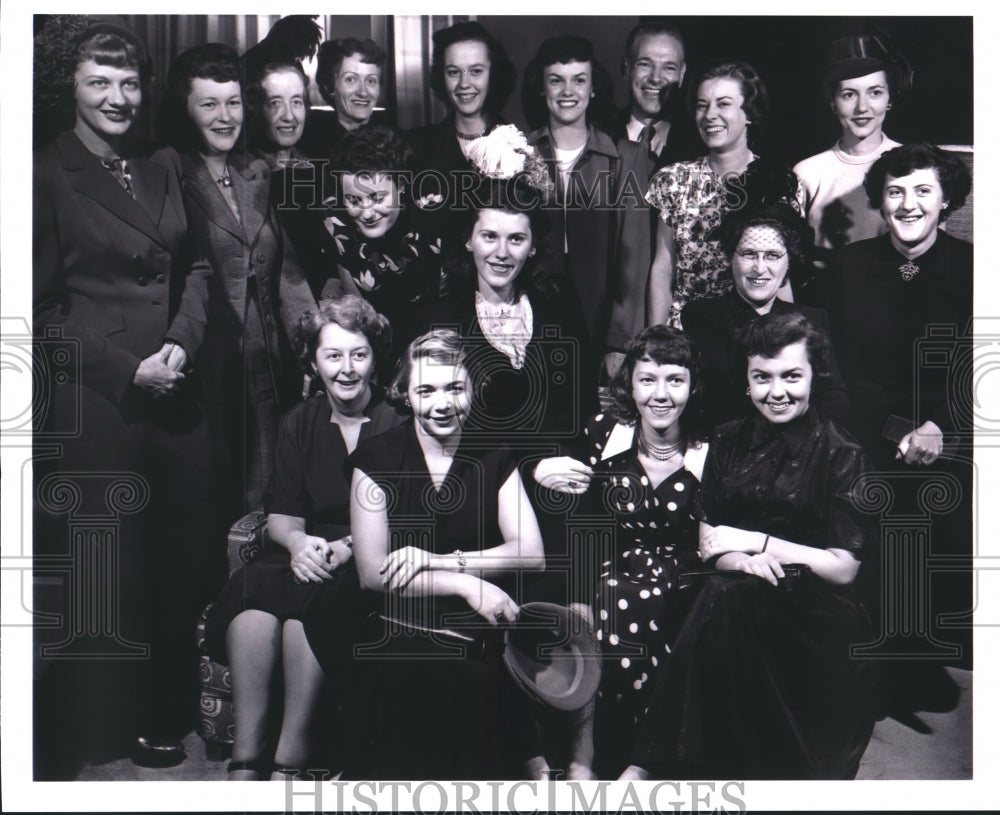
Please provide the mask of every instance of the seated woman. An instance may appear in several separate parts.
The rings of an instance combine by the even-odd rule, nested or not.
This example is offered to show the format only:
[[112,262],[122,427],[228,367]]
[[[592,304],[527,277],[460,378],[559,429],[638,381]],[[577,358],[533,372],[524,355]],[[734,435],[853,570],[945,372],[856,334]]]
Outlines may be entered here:
[[723,63],[703,70],[694,83],[694,120],[709,154],[697,160],[677,163],[660,169],[651,178],[645,200],[659,211],[656,247],[650,274],[649,324],[666,322],[679,327],[682,309],[690,301],[724,294],[732,288],[727,256],[710,234],[728,210],[748,206],[760,206],[781,202],[797,206],[797,180],[793,172],[777,163],[760,158],[752,150],[767,114],[768,98],[765,85],[753,66],[743,63]]
[[[876,161],[864,179],[870,207],[879,208],[888,228],[887,234],[850,244],[835,253],[829,271],[831,290],[829,305],[834,341],[852,403],[852,429],[877,468],[895,481],[894,510],[929,518],[932,552],[967,563],[972,553],[974,488],[971,461],[966,454],[945,454],[945,434],[971,440],[974,360],[971,331],[973,308],[973,246],[940,230],[941,222],[964,203],[971,189],[971,175],[958,155],[926,143],[915,143],[889,150]],[[971,568],[966,568],[935,576],[931,602],[914,611],[927,621],[933,641],[957,657],[965,668],[971,666],[972,628],[941,622],[948,616],[965,618],[974,606]],[[910,685],[934,666],[925,659],[892,664],[895,675],[886,684],[888,705],[900,704],[900,678]],[[928,507],[923,496],[937,478],[948,479],[948,492],[958,498],[957,506]],[[949,356],[944,366],[922,349],[942,342]],[[881,582],[893,579],[888,570]],[[912,689],[917,702],[922,691]]]
[[973,313],[973,246],[938,229],[949,213],[962,206],[971,189],[971,176],[959,156],[922,142],[895,148],[876,160],[864,181],[870,207],[879,209],[888,227],[887,234],[845,246],[835,255],[830,271],[831,290],[830,315],[838,354],[853,401],[855,418],[852,426],[877,466],[887,466],[894,459],[898,447],[880,436],[886,421],[892,413],[912,420],[916,430],[906,434],[900,448],[906,464],[933,464],[941,454],[943,432],[954,429],[954,400],[949,400],[949,369],[914,366],[914,347],[932,325],[952,325],[958,338],[964,336]]
[[333,188],[328,191],[337,210],[327,220],[336,249],[336,276],[328,280],[326,286],[342,287],[345,292],[361,295],[388,318],[393,328],[398,353],[419,332],[418,309],[424,302],[437,296],[440,274],[440,241],[414,229],[410,220],[409,188],[406,171],[411,159],[409,146],[400,135],[385,126],[363,126],[344,135],[334,162]]
[[707,450],[701,426],[703,386],[698,354],[691,340],[678,330],[660,325],[644,329],[627,346],[624,363],[610,382],[611,407],[588,422],[587,433],[594,473],[591,489],[596,508],[615,517],[615,544],[602,563],[596,600],[597,625],[605,660],[596,713],[595,769],[600,778],[617,777],[628,764],[637,730],[651,699],[659,667],[665,662],[688,606],[680,592],[679,571],[699,568],[697,526],[690,513]]
[[772,314],[764,316],[745,331],[744,342],[751,396],[758,414],[717,428],[711,442],[695,512],[700,521],[700,555],[720,571],[703,582],[660,674],[624,778],[850,779],[854,776],[874,725],[872,687],[866,663],[850,658],[850,645],[871,641],[869,619],[852,586],[863,552],[873,543],[874,517],[858,507],[858,480],[869,468],[867,457],[851,436],[810,407],[811,386],[823,366],[822,338],[802,314]]
[[[519,693],[505,673],[500,658],[500,626],[518,619],[518,573],[545,567],[540,532],[509,448],[501,445],[476,446],[463,431],[476,397],[462,340],[454,331],[434,331],[417,338],[408,349],[390,389],[391,398],[410,407],[415,419],[360,446],[349,462],[354,469],[351,496],[352,535],[361,587],[369,592],[375,608],[403,623],[376,624],[370,646],[363,646],[359,664],[364,676],[372,751],[362,776],[383,779],[492,779],[510,777],[511,739],[523,738],[519,732],[505,734],[505,724],[510,730]],[[456,646],[445,636],[418,636],[415,625],[425,628],[457,630],[477,638],[476,644]]]
[[[745,360],[738,345],[737,333],[762,315],[796,313],[805,315],[817,330],[824,334],[829,332],[826,313],[820,309],[787,302],[778,298],[779,289],[808,264],[811,237],[808,226],[798,214],[784,203],[761,208],[753,207],[728,212],[712,235],[731,262],[733,289],[724,295],[689,302],[683,309],[682,322],[701,353],[705,374],[706,412],[712,425],[743,417],[752,410],[746,384]],[[824,367],[828,374],[815,380],[812,404],[825,416],[846,425],[850,402],[832,351],[828,347]]]
[[[303,631],[303,618],[323,594],[338,595],[337,608],[346,608],[356,599],[357,579],[350,565],[352,556],[349,513],[349,483],[341,466],[359,442],[399,424],[403,418],[383,401],[383,393],[373,382],[377,360],[388,352],[390,333],[387,321],[359,297],[346,296],[339,300],[323,300],[318,310],[302,315],[298,350],[304,370],[322,383],[322,391],[294,408],[282,419],[276,453],[273,498],[269,507],[268,528],[269,547],[250,564],[234,574],[212,608],[207,625],[207,643],[212,658],[230,665],[236,724],[229,778],[239,780],[270,777],[272,763],[267,741],[270,698],[277,670],[284,676],[284,711],[280,736],[273,754],[277,777],[300,768],[313,756],[310,730],[324,675]],[[336,666],[345,654],[333,645],[323,655],[325,667]],[[341,619],[337,629],[350,638],[348,619]]]

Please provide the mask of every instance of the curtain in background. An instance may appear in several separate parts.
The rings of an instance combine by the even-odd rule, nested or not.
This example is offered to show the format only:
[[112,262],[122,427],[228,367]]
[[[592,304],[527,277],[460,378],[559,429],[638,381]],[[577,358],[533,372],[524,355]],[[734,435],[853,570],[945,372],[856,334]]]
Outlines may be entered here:
[[473,16],[435,16],[397,15],[391,18],[395,55],[395,83],[398,127],[411,128],[439,121],[448,113],[447,108],[430,91],[429,78],[432,50],[432,36],[434,32],[458,22],[477,19]]

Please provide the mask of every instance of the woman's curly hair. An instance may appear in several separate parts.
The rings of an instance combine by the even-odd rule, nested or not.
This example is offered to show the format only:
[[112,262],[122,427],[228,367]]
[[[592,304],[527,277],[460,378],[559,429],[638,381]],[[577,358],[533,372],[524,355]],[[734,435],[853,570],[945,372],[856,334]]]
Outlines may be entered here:
[[322,298],[316,309],[309,309],[301,315],[295,334],[295,343],[294,347],[299,364],[304,373],[313,375],[316,353],[322,329],[328,325],[335,324],[347,331],[361,334],[366,337],[373,350],[377,371],[385,373],[391,361],[392,331],[388,319],[376,311],[368,302],[358,295],[347,294],[336,298]]
[[586,112],[586,121],[607,130],[615,113],[612,81],[609,73],[596,58],[593,44],[586,38],[575,36],[561,36],[547,39],[540,46],[535,56],[526,68],[522,88],[522,108],[527,122],[532,129],[544,126],[549,121],[549,113],[544,97],[544,72],[549,66],[574,62],[589,63],[591,67],[592,93]]
[[445,84],[444,71],[445,50],[452,45],[462,42],[479,42],[485,45],[490,63],[489,87],[483,110],[494,119],[498,118],[516,84],[516,70],[502,43],[490,34],[481,23],[474,21],[457,23],[434,33],[429,82],[432,92],[450,108],[451,104]]
[[525,260],[524,266],[514,282],[514,293],[519,296],[524,291],[546,297],[557,294],[561,287],[561,280],[553,273],[545,239],[551,225],[538,191],[517,177],[510,179],[493,179],[482,177],[476,189],[470,192],[463,208],[455,212],[458,229],[455,249],[443,262],[443,295],[470,296],[477,289],[477,272],[471,252],[464,247],[469,242],[481,212],[492,209],[526,215],[529,221],[534,253]]
[[192,121],[187,108],[192,81],[199,78],[221,83],[235,82],[241,85],[243,76],[241,61],[236,51],[223,43],[204,43],[187,50],[174,59],[168,71],[165,93],[161,103],[158,120],[163,138],[179,152],[193,152],[202,147],[202,136]]
[[805,315],[797,312],[771,312],[762,316],[737,334],[738,348],[745,357],[760,356],[769,359],[776,358],[786,346],[801,342],[805,344],[808,358],[812,371],[814,390],[818,379],[831,377],[827,362],[830,351],[830,344],[825,332],[820,331]]
[[609,394],[611,403],[607,410],[621,423],[632,426],[638,422],[639,414],[632,392],[632,378],[637,362],[650,361],[659,365],[675,365],[688,369],[690,378],[690,394],[686,405],[679,419],[680,430],[687,445],[704,440],[708,438],[703,406],[703,378],[700,354],[692,339],[681,330],[662,324],[646,327],[629,341],[625,350],[625,359],[609,383]]
[[701,70],[690,87],[688,103],[692,116],[694,115],[698,91],[703,83],[712,79],[729,78],[739,83],[743,100],[741,107],[748,119],[747,137],[748,145],[752,147],[759,142],[763,129],[769,107],[769,99],[765,84],[756,69],[746,62],[726,62],[714,63]]
[[864,185],[870,209],[881,210],[885,184],[887,177],[902,178],[920,169],[934,169],[947,205],[941,212],[940,220],[944,221],[951,213],[962,206],[972,189],[972,177],[967,167],[958,155],[925,142],[903,145],[883,153],[874,163],[865,175]]

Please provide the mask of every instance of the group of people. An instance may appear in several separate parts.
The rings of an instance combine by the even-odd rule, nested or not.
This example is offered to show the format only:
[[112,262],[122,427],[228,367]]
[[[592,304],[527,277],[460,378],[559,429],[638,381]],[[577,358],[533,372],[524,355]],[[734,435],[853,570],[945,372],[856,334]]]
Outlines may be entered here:
[[[841,134],[831,150],[786,169],[752,151],[768,100],[762,77],[745,62],[713,63],[690,83],[694,127],[705,150],[685,142],[675,103],[687,72],[684,37],[672,22],[641,22],[624,47],[630,104],[616,115],[609,78],[586,38],[562,35],[542,42],[521,87],[527,135],[501,118],[517,77],[503,46],[477,21],[435,32],[429,84],[450,111],[445,121],[404,133],[372,121],[388,56],[370,40],[322,42],[310,19],[287,18],[246,55],[214,42],[180,53],[169,68],[160,122],[166,146],[144,147],[128,137],[145,104],[152,67],[143,41],[116,23],[92,22],[65,40],[66,99],[74,122],[34,157],[34,331],[76,342],[79,375],[57,385],[42,428],[62,441],[61,459],[36,463],[36,479],[75,478],[85,512],[107,512],[108,476],[135,473],[143,485],[116,525],[113,640],[149,644],[149,659],[84,659],[50,667],[35,701],[42,777],[71,777],[56,746],[73,746],[92,758],[128,743],[137,764],[176,764],[196,713],[195,620],[210,599],[206,646],[231,672],[236,724],[230,779],[286,778],[320,765],[349,779],[540,778],[562,769],[569,778],[853,778],[876,716],[872,665],[850,658],[850,645],[872,641],[871,589],[854,585],[878,554],[878,520],[858,497],[870,468],[935,467],[955,420],[947,371],[918,379],[912,349],[931,323],[965,328],[972,314],[972,247],[938,229],[970,193],[971,177],[959,158],[927,143],[897,145],[882,132],[886,112],[911,82],[907,61],[878,35],[836,41],[824,85]],[[524,694],[504,668],[504,638],[527,599],[563,603],[602,650],[600,690],[574,711],[553,712]],[[225,582],[225,529],[248,510],[267,510],[267,547]],[[66,502],[38,501],[35,553],[58,556],[69,540]],[[319,52],[318,86],[334,111],[311,111],[301,57]],[[901,433],[882,437],[890,416],[904,417]],[[440,631],[468,632],[460,649]]]

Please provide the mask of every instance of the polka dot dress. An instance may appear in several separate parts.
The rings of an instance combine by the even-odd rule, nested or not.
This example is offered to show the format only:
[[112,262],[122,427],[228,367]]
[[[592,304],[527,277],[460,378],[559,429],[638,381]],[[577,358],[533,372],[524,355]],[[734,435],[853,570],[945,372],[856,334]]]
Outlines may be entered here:
[[[681,593],[678,589],[678,571],[697,568],[697,525],[690,516],[690,506],[699,481],[682,467],[654,488],[638,459],[637,451],[633,448],[601,461],[597,456],[593,462],[597,477],[603,479],[603,507],[617,520],[616,549],[611,560],[603,562],[595,599],[597,633],[605,657],[599,704],[611,718],[631,732],[643,717],[659,669],[670,652],[670,644],[683,619]],[[594,447],[599,447],[605,439],[599,435]]]

